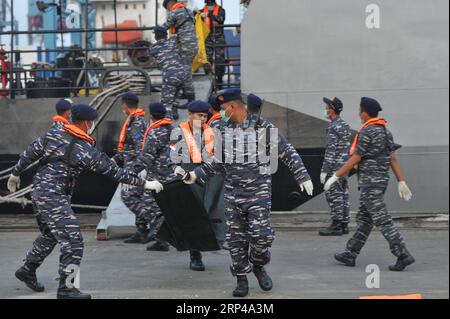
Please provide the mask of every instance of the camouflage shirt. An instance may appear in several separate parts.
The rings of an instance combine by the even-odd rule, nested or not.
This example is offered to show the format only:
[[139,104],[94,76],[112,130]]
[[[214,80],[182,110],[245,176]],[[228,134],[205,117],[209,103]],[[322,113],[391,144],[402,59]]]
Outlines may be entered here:
[[140,152],[143,138],[147,127],[144,116],[132,116],[126,131],[126,137],[124,145],[122,152],[118,152],[114,157],[114,160],[118,163],[123,163],[124,167],[131,167]]
[[171,143],[170,137],[173,126],[171,125],[163,125],[153,129],[148,134],[144,147],[144,148],[137,158],[136,162],[135,162],[132,170],[138,173],[145,169],[147,172],[147,180],[158,180],[161,182],[165,181],[172,175],[173,171],[169,166],[170,160],[170,154],[167,150]]
[[[271,176],[270,165],[269,161],[262,161],[255,151],[253,147],[248,145],[248,138],[243,138],[246,132],[250,132],[255,130],[275,128],[273,124],[262,118],[258,120],[258,115],[249,115],[243,125],[238,125],[230,121],[221,128],[223,142],[234,140],[233,145],[229,143],[223,147],[224,155],[220,163],[216,157],[215,161],[203,163],[202,165],[195,169],[196,175],[201,183],[205,183],[208,178],[225,170],[225,183],[226,191],[234,193],[237,197],[253,197],[258,193],[270,193],[271,183]],[[311,179],[304,165],[300,156],[294,148],[282,135],[278,134],[276,143],[278,148],[276,156],[277,161],[279,159],[289,168],[298,184],[300,184]],[[237,159],[238,157],[248,159],[244,162],[235,160],[227,161],[227,157]],[[240,128],[244,134],[234,134],[232,129]],[[263,137],[258,134],[258,139],[268,138],[269,132]],[[270,150],[275,149],[269,146]],[[261,143],[257,140],[257,144]]]
[[389,172],[391,164],[390,160],[390,156],[396,149],[391,132],[387,130],[384,126],[378,125],[372,125],[361,130],[359,134],[357,145],[355,153],[361,156],[361,160],[358,166],[358,179],[360,187],[368,187],[372,186],[377,187],[386,187],[389,181]]
[[169,79],[173,77],[178,78],[185,76],[185,68],[182,62],[182,60],[177,47],[176,37],[173,37],[166,40],[160,40],[153,44],[149,50],[150,53],[153,57],[157,63],[158,67],[162,71],[164,79]]
[[326,133],[327,135],[327,142],[322,169],[322,173],[332,174],[339,170],[349,159],[349,152],[351,144],[351,135],[352,135],[350,127],[341,117],[337,117],[329,123]]
[[109,177],[118,182],[135,185],[143,185],[144,181],[134,174],[126,170],[121,169],[105,154],[101,152],[87,141],[74,136],[63,129],[57,128],[52,128],[43,136],[34,141],[20,156],[20,159],[13,169],[12,173],[18,177],[33,161],[41,160],[40,165],[33,179],[33,190],[32,197],[37,198],[41,194],[45,194],[49,196],[58,195],[71,195],[74,186],[78,177],[83,170],[89,170]]
[[163,25],[167,28],[175,27],[177,31],[177,39],[181,50],[183,55],[186,54],[193,56],[197,55],[198,47],[195,25],[195,20],[193,14],[193,12],[186,8],[182,8],[174,10],[168,12],[167,22]]

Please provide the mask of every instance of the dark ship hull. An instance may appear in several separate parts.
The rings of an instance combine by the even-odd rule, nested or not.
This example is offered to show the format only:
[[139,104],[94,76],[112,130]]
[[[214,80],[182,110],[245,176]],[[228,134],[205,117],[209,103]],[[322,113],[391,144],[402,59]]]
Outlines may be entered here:
[[[45,99],[28,99],[22,100],[18,99],[13,102],[0,101],[0,171],[9,168],[15,164],[20,154],[27,146],[31,142],[46,131],[51,124],[51,118],[54,112],[53,107],[57,99],[53,98]],[[81,205],[98,206],[108,206],[118,185],[108,178],[89,172],[84,172],[80,177],[76,185],[73,196],[72,203]],[[273,210],[292,210],[310,199],[305,194],[301,194],[290,172],[283,164],[279,162],[279,169],[273,177]],[[103,121],[94,135],[98,148],[112,156],[116,147],[121,126],[124,119],[120,109],[120,104],[116,103]],[[298,151],[302,154],[307,167],[314,180],[317,181],[322,162],[323,148],[314,148],[302,149],[297,147]],[[1,203],[0,208],[0,214],[32,214],[31,204],[24,207],[18,204]],[[277,123],[277,116],[288,110],[267,102],[262,115]],[[31,168],[21,175],[23,188],[31,183],[36,168]],[[99,212],[99,209],[80,208],[73,208],[78,213],[92,213]],[[0,196],[8,194],[6,187],[6,180],[0,182]],[[142,105],[147,105],[152,100],[160,98],[156,96],[147,96],[142,98]],[[75,102],[89,102],[90,98],[74,98]],[[282,129],[283,123],[279,122],[281,132],[289,137],[289,133]],[[316,124],[323,125],[324,121],[313,121],[312,125]],[[321,189],[320,184],[315,184],[316,190]]]

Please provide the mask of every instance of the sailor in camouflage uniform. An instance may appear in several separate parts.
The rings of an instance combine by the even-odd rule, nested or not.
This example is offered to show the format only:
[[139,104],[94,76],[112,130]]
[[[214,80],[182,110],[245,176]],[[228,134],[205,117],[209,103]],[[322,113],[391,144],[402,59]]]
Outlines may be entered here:
[[[157,180],[163,183],[166,183],[175,177],[172,170],[169,166],[170,160],[170,154],[167,150],[171,141],[170,136],[173,129],[173,120],[169,118],[165,106],[161,103],[150,103],[149,108],[152,123],[145,133],[142,145],[142,151],[133,165],[133,169],[137,174],[145,169],[147,173],[146,180]],[[162,213],[150,190],[143,193],[141,209],[143,210],[141,214],[151,217],[151,228],[153,232],[152,238],[160,228],[163,222]],[[148,251],[169,251],[169,246],[167,243],[157,240],[155,244],[149,245],[147,248]]]
[[195,25],[195,19],[192,11],[189,10],[184,3],[180,3],[175,0],[164,0],[163,5],[168,11],[168,15],[167,20],[164,26],[166,29],[170,29],[172,35],[176,34],[181,56],[187,75],[187,79],[184,84],[184,94],[189,101],[195,100],[195,92],[192,75],[192,68],[194,59],[198,52],[198,46]]
[[55,107],[57,115],[52,118],[53,123],[52,127],[58,127],[62,128],[65,124],[70,124],[70,121],[72,102],[70,99],[61,99],[56,103]]
[[378,227],[390,246],[391,251],[397,258],[397,263],[388,268],[392,271],[401,271],[416,261],[406,248],[404,239],[394,224],[384,202],[384,197],[389,181],[389,171],[391,167],[398,181],[398,189],[400,197],[407,201],[413,196],[405,181],[396,157],[394,153],[397,147],[394,143],[392,134],[386,127],[387,122],[383,119],[377,117],[382,108],[375,99],[363,97],[360,104],[360,117],[364,123],[355,139],[350,152],[351,157],[347,163],[326,182],[325,187],[326,192],[342,177],[346,175],[352,168],[358,165],[358,180],[360,191],[360,205],[357,217],[357,229],[352,238],[348,241],[345,252],[335,255],[336,260],[348,266],[355,266],[356,259],[370,234],[374,226]]
[[[225,159],[215,157],[213,161],[208,161],[189,173],[185,183],[191,183],[198,181],[204,184],[209,177],[223,171],[225,175],[225,203],[227,222],[227,232],[224,247],[230,251],[232,262],[230,269],[233,275],[237,277],[237,286],[232,295],[242,297],[248,295],[248,285],[247,274],[253,271],[258,280],[260,287],[264,290],[272,290],[272,281],[263,267],[270,262],[271,257],[269,249],[274,239],[274,231],[270,225],[271,193],[271,163],[262,161],[255,151],[251,153],[250,148],[240,147],[245,141],[239,140],[244,134],[238,133],[251,133],[255,130],[265,130],[275,128],[270,122],[259,117],[248,113],[247,107],[242,101],[241,91],[237,89],[229,89],[217,97],[222,109],[222,115],[227,123],[222,129],[222,139],[225,143],[224,150]],[[299,155],[283,136],[279,135],[275,139],[275,144],[278,148],[275,157],[287,165],[302,190],[306,190],[309,196],[313,195],[313,185],[310,177]],[[264,141],[263,149],[267,148],[266,135],[256,137]],[[242,159],[248,157],[247,161],[228,160],[233,158],[233,154]],[[277,148],[272,144],[271,151]],[[234,139],[236,144],[231,144]]]
[[[126,170],[121,169],[103,153],[94,148],[95,142],[87,133],[93,126],[93,122],[97,117],[97,112],[88,105],[75,105],[72,109],[72,120],[74,124],[52,129],[45,135],[35,141],[22,153],[18,162],[15,166],[8,182],[8,189],[14,193],[20,185],[20,175],[33,161],[40,160],[40,165],[33,180],[33,189],[31,196],[39,228],[41,233],[35,241],[31,250],[27,253],[24,266],[17,270],[16,277],[26,283],[28,287],[36,291],[44,291],[44,286],[37,281],[36,270],[53,250],[57,243],[61,246],[60,264],[59,268],[60,280],[57,297],[64,299],[91,299],[90,295],[81,292],[70,284],[71,266],[79,267],[83,254],[84,245],[79,222],[76,218],[71,207],[71,198],[74,186],[82,170],[89,170],[109,177],[118,182],[136,185],[144,186],[144,181],[134,174]],[[146,182],[145,187],[161,191],[162,185],[157,182]]]
[[[116,163],[125,168],[130,169],[133,165],[140,151],[144,134],[146,130],[145,115],[145,110],[138,108],[139,102],[139,98],[134,94],[129,92],[122,95],[122,111],[127,117],[121,131],[117,153],[113,158]],[[143,214],[141,209],[143,189],[138,186],[122,185],[121,197],[122,201],[130,211],[136,215],[135,225],[136,223],[137,232],[123,242],[127,243],[147,243],[150,239],[150,216]]]
[[226,44],[225,35],[225,31],[223,27],[226,17],[226,13],[225,9],[218,5],[215,0],[205,0],[205,6],[201,14],[204,21],[209,28],[210,32],[205,42],[207,57],[211,66],[214,66],[214,76],[215,74],[217,88],[220,89],[223,82],[223,78],[225,71],[225,51],[225,47],[220,46]]
[[167,111],[167,116],[176,120],[179,116],[176,108],[173,108],[176,101],[177,92],[182,89],[185,83],[189,81],[188,76],[179,53],[177,42],[177,37],[172,37],[167,40],[167,33],[166,29],[160,26],[156,26],[154,31],[157,42],[152,45],[149,51],[150,55],[154,58],[159,68],[162,72],[163,79],[161,95],[161,101]]
[[[202,101],[194,101],[188,104],[188,119],[180,123],[174,135],[178,135],[178,140],[172,141],[169,151],[172,160],[170,165],[176,175],[186,176],[189,171],[199,166],[204,161],[206,157],[210,157],[213,153],[215,144],[215,137],[214,132],[208,124],[206,124],[208,117],[208,113],[211,108],[209,103]],[[205,271],[205,266],[202,260],[202,255],[200,251],[196,250],[190,250],[190,269],[194,271]],[[193,191],[201,198],[203,198],[205,208],[210,214],[210,203],[206,203],[205,192],[205,188],[191,182]],[[175,157],[180,163],[174,163]],[[209,213],[211,219],[212,217]]]
[[[343,103],[337,98],[332,99],[324,98],[323,100],[326,105],[326,118],[331,120],[326,130],[327,142],[320,178],[322,184],[343,166],[349,158],[349,152],[351,144],[351,131],[350,126],[339,116],[343,109]],[[349,196],[348,181],[346,177],[342,177],[338,182],[334,184],[329,191],[325,192],[326,199],[330,207],[331,211],[332,222],[329,227],[319,232],[320,236],[340,236],[344,234],[348,234],[348,225],[350,218]]]

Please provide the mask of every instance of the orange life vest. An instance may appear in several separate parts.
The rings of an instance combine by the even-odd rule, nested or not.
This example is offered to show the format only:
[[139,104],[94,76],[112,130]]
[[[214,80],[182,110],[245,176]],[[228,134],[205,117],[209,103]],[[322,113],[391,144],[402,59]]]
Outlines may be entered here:
[[379,125],[386,126],[387,122],[386,120],[379,118],[372,118],[363,124],[360,129],[356,135],[350,150],[349,153],[350,156],[353,156],[356,150],[358,140],[361,130],[370,126],[375,125]]
[[55,122],[58,122],[69,125],[70,123],[67,119],[61,116],[57,115],[55,117],[54,115],[52,119],[54,123]]
[[142,109],[138,108],[132,113],[128,116],[122,128],[119,141],[118,148],[118,152],[123,152],[123,150],[126,138],[126,131],[129,125],[131,118],[137,116],[145,116],[145,111]]
[[88,142],[95,147],[96,141],[85,132],[76,126],[71,124],[66,124],[63,126],[64,130],[65,130],[72,135],[84,140]]
[[152,130],[159,127],[163,125],[171,125],[173,124],[173,120],[166,118],[156,121],[150,125],[146,131],[142,142],[142,147],[140,148],[144,149],[148,135]]
[[222,117],[220,113],[217,113],[213,115],[207,123],[209,125],[216,120],[221,119],[222,119]]
[[[203,159],[202,157],[201,150],[196,143],[195,139],[193,135],[190,127],[189,122],[184,122],[180,124],[180,128],[181,128],[185,139],[188,146],[191,159],[193,163],[202,163]],[[210,126],[205,123],[202,128],[205,140],[205,148],[207,152],[211,155],[213,155],[214,147],[214,133]]]
[[[203,12],[207,14],[207,16],[204,20],[204,21],[209,28],[210,29],[212,29],[211,19],[209,16],[210,12],[207,6],[205,6]],[[216,5],[213,12],[213,16],[217,17],[219,14],[221,6],[220,8],[220,6],[216,4]],[[213,21],[213,25],[216,26],[218,25],[218,23],[217,21]]]
[[[179,9],[187,8],[185,4],[183,3],[176,3],[176,4],[172,6],[171,11],[173,11]],[[170,28],[170,33],[172,34],[176,34],[177,32],[177,30],[175,26]]]

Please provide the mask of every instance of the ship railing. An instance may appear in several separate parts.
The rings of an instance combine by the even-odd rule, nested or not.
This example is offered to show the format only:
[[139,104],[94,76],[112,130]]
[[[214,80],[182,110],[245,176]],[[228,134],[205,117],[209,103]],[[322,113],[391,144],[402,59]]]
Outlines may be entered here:
[[[137,28],[84,28],[63,30],[67,33],[82,33],[87,35],[85,47],[45,49],[38,48],[32,49],[20,49],[14,46],[13,40],[9,49],[4,51],[10,63],[9,69],[0,71],[0,76],[7,74],[8,84],[6,88],[0,88],[2,95],[14,99],[18,96],[34,97],[34,92],[57,92],[58,98],[68,94],[73,96],[83,95],[88,96],[92,93],[97,94],[101,88],[100,84],[102,76],[111,67],[130,66],[131,62],[125,59],[101,62],[101,66],[93,65],[89,62],[95,55],[111,53],[113,57],[117,57],[120,52],[136,49],[135,46],[119,44],[117,35],[115,45],[109,47],[89,48],[87,41],[89,34],[100,32],[113,32],[117,34],[121,31],[150,31],[155,27],[139,27]],[[217,83],[215,75],[215,67],[212,68],[213,82],[213,92],[223,88],[240,87],[240,53],[235,54],[240,48],[240,44],[218,44],[213,41],[213,65],[225,68],[223,83]],[[54,65],[42,63],[38,61],[36,63],[19,65],[17,63],[21,55],[34,53],[44,55],[51,53],[61,54],[82,53],[83,67],[56,67],[56,60]],[[61,30],[47,30],[19,31],[13,30],[0,33],[3,35],[9,35],[12,39],[18,35],[43,34],[59,34]],[[225,63],[215,63],[216,50],[224,47],[225,53]],[[30,86],[30,80],[42,80],[51,79],[55,82],[47,83],[43,86],[37,87]],[[150,77],[159,77],[163,75],[154,67],[145,68],[150,73]],[[227,24],[219,27],[226,29],[240,29],[240,24]],[[196,77],[206,76],[202,69],[192,76]],[[63,72],[67,73],[65,77],[59,76]],[[66,77],[68,73],[72,74],[71,78]],[[216,33],[216,27],[212,32]]]
[[[241,25],[239,24],[226,24],[214,26],[211,31],[212,46],[206,45],[207,50],[212,49],[212,61],[213,92],[228,88],[241,88],[241,66],[240,39],[232,41],[233,43],[228,43],[222,44],[217,42],[216,34],[220,32],[224,33],[228,30],[232,30],[235,36],[240,35]],[[222,66],[224,70],[222,81],[217,81],[216,72]],[[224,61],[217,61],[217,50],[224,49]]]

